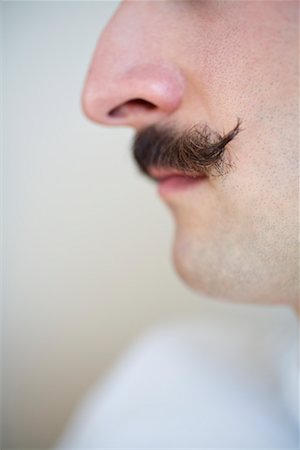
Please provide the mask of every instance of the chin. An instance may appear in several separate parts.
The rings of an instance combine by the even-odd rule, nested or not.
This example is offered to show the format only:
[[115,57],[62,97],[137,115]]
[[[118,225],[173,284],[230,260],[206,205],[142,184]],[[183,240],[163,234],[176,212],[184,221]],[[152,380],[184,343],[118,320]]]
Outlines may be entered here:
[[217,248],[213,250],[208,244],[207,248],[204,242],[201,246],[199,242],[194,243],[189,240],[180,239],[177,235],[173,249],[173,264],[178,275],[191,289],[206,297],[229,302],[245,304],[281,304],[286,303],[282,297],[274,295],[274,291],[273,286],[266,284],[266,279],[261,279],[256,270],[251,270],[246,264],[242,265],[232,261],[232,264],[223,262]]
[[195,250],[191,245],[186,242],[182,242],[178,237],[175,241],[173,249],[173,263],[175,270],[183,282],[195,291],[205,296],[217,299],[222,298],[229,294],[228,289],[226,289],[224,285],[220,285],[220,280],[216,280],[217,271],[213,271],[211,264],[206,264],[206,267],[204,267],[203,259],[198,256],[200,252],[195,255]]
[[227,282],[218,278],[215,273],[208,273],[207,268],[202,271],[199,266],[196,271],[191,262],[183,258],[182,254],[178,253],[175,248],[173,255],[173,265],[177,274],[184,283],[190,288],[202,296],[216,300],[238,303],[254,303],[253,297],[246,295],[242,296],[240,290],[239,292],[233,287],[230,288],[230,283]]
[[225,299],[227,293],[225,289],[221,289],[217,284],[212,282],[210,278],[205,275],[207,274],[196,273],[187,260],[183,259],[181,253],[178,254],[174,249],[173,256],[173,265],[176,272],[182,281],[190,288],[201,295],[218,300],[221,299]]

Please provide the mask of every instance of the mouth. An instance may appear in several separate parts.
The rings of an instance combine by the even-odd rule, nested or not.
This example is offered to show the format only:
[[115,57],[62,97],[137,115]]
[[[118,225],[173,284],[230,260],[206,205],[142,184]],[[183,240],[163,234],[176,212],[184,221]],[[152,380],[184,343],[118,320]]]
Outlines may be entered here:
[[206,174],[191,174],[183,172],[173,169],[169,169],[150,167],[147,173],[159,184],[159,193],[162,197],[166,197],[174,193],[191,189],[197,186],[201,183],[208,178]]

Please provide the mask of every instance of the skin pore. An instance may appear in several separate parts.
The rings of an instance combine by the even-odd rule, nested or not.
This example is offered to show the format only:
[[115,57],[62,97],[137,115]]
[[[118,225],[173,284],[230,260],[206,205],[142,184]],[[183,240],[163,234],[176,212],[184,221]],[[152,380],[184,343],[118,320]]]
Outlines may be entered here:
[[200,122],[223,134],[235,128],[237,116],[242,119],[243,130],[229,145],[234,164],[226,177],[208,177],[205,183],[177,193],[165,200],[175,219],[174,263],[178,273],[192,288],[210,296],[241,302],[286,304],[297,310],[299,302],[299,272],[298,223],[299,184],[298,97],[299,29],[297,1],[190,1],[186,0],[162,1],[124,1],[103,33],[96,48],[83,93],[83,107],[88,117],[100,124],[130,126],[139,132],[154,125],[171,128],[178,133],[183,133]]

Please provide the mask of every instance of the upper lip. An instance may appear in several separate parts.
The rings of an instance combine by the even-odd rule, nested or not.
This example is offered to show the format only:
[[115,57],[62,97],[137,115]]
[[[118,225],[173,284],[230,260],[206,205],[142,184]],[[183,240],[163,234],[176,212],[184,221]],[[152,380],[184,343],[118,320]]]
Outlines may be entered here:
[[202,177],[205,175],[203,174],[197,174],[197,175],[174,169],[162,168],[155,167],[151,167],[148,169],[148,173],[150,176],[158,181],[160,181],[164,180],[173,176],[183,176],[181,177],[187,176],[195,178],[198,177]]

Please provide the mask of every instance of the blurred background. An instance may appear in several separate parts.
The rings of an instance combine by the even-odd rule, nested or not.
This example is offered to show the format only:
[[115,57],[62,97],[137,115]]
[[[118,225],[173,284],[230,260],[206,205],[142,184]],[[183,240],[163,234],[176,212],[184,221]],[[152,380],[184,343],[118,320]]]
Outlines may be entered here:
[[101,377],[128,345],[145,330],[162,321],[185,315],[198,314],[203,306],[195,295],[182,285],[173,272],[170,260],[173,226],[168,211],[158,198],[155,186],[139,175],[130,156],[129,145],[133,134],[131,130],[100,127],[87,120],[80,110],[80,97],[84,78],[99,34],[119,2],[2,2],[2,22],[4,118],[4,223],[5,277],[3,315],[4,348],[3,357],[3,419],[2,448],[48,448],[55,442],[74,408],[90,386]]
[[139,174],[130,156],[129,147],[133,134],[132,130],[100,127],[88,121],[81,112],[80,99],[83,82],[99,34],[118,5],[117,1],[14,2],[6,1],[1,3],[3,107],[4,239],[4,299],[2,310],[3,359],[2,364],[2,449],[48,448],[55,444],[76,407],[89,389],[105,375],[129,345],[154,326],[180,318],[230,314],[242,307],[208,301],[191,292],[179,280],[172,269],[171,254],[173,223],[168,211],[158,198],[155,186]]

